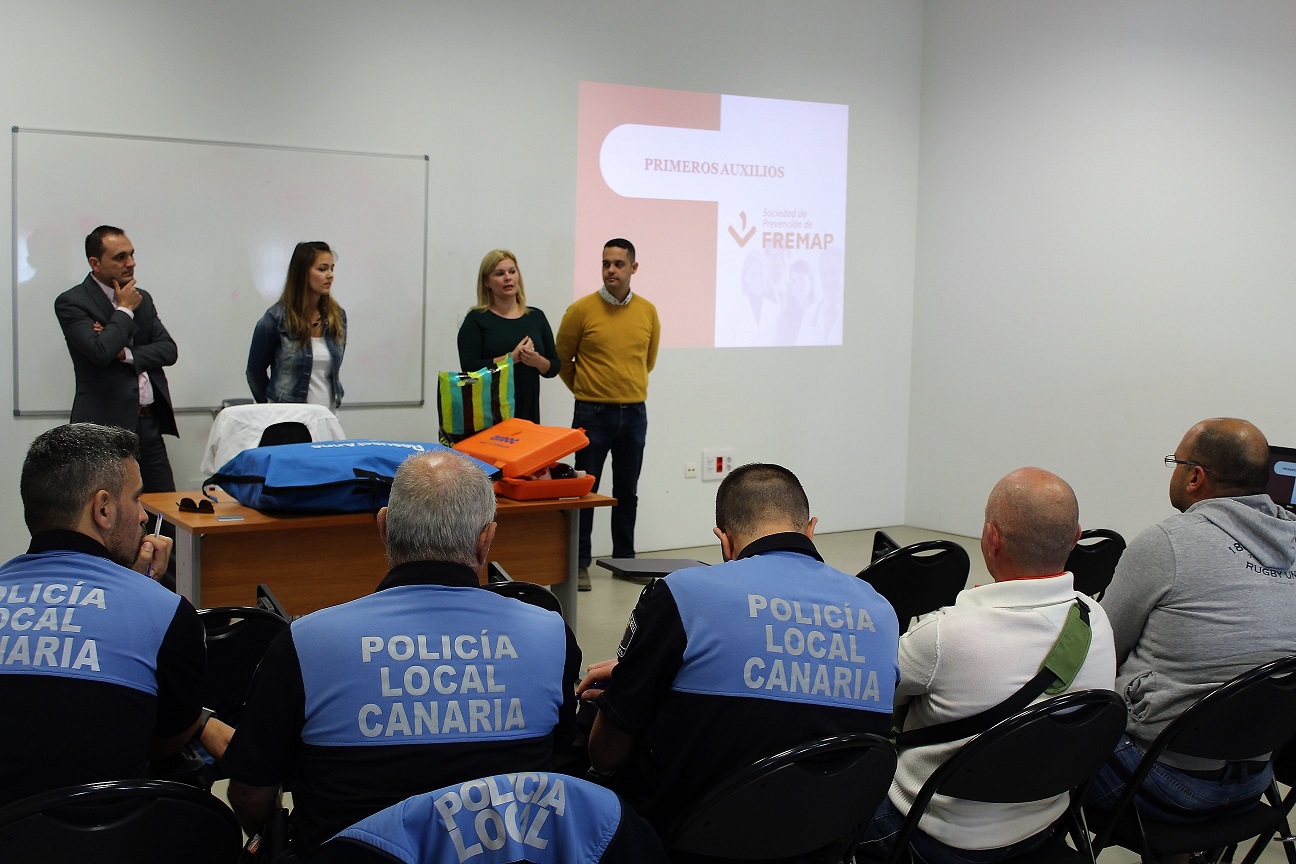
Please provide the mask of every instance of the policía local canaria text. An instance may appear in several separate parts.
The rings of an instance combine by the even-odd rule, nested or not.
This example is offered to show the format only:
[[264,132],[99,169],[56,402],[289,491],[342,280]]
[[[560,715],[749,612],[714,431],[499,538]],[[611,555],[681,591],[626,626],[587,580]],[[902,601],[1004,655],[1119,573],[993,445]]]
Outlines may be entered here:
[[[508,695],[502,674],[497,682],[497,664],[518,661],[518,653],[509,636],[482,631],[478,634],[362,636],[359,645],[362,664],[377,664],[379,699],[360,706],[357,718],[359,730],[365,738],[469,735],[527,729],[521,698]],[[399,666],[388,665],[387,660],[397,661]],[[401,697],[431,697],[407,700]]]
[[877,671],[865,668],[866,657],[859,652],[858,631],[877,632],[872,620],[865,608],[854,609],[849,605],[824,605],[749,594],[747,598],[749,619],[774,619],[764,625],[764,656],[752,656],[744,663],[743,680],[747,689],[821,696],[829,699],[878,702],[881,698]]

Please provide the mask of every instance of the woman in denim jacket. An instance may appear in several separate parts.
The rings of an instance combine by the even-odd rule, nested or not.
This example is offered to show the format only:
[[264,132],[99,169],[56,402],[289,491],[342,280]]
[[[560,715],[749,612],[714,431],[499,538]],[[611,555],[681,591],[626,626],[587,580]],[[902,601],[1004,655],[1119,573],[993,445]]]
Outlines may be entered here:
[[320,240],[297,244],[290,260],[283,295],[258,321],[253,333],[246,370],[247,381],[256,402],[288,402],[321,404],[333,410],[340,406],[343,392],[339,377],[346,341],[346,311],[330,296],[336,258],[328,245]]

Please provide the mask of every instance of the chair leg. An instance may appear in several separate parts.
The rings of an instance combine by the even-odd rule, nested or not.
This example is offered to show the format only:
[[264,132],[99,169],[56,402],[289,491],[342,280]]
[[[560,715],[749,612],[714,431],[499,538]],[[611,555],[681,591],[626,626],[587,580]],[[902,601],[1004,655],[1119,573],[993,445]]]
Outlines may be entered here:
[[1289,864],[1296,864],[1296,837],[1292,836],[1287,817],[1296,801],[1296,788],[1290,789],[1285,797],[1280,800],[1276,780],[1265,792],[1265,796],[1271,805],[1280,810],[1283,814],[1278,830],[1258,837],[1241,864],[1256,864],[1262,853],[1276,833],[1282,845]]

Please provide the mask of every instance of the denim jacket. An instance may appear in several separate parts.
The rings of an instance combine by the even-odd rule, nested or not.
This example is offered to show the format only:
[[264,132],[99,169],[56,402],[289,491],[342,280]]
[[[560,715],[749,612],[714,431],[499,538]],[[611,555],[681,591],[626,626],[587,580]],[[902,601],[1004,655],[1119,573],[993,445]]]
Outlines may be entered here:
[[[253,333],[246,370],[246,377],[255,402],[282,402],[305,403],[308,391],[313,358],[309,339],[303,344],[285,330],[286,309],[278,303],[268,309],[258,322]],[[339,372],[346,343],[337,341],[334,334],[326,331],[324,335],[331,361],[330,379],[333,395],[331,408],[335,409],[340,406],[344,391],[340,381]],[[344,310],[342,316],[344,329],[347,323]]]

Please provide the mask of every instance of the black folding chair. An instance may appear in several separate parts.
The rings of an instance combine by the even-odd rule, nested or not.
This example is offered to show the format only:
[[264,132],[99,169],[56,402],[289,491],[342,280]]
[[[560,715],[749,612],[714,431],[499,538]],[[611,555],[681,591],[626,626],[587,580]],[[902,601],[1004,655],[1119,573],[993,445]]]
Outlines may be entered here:
[[288,620],[264,609],[251,607],[218,607],[198,611],[206,634],[207,670],[201,691],[202,704],[213,709],[219,719],[236,727],[240,719],[249,684],[256,669],[273,639],[289,625]]
[[1082,532],[1079,540],[1067,560],[1065,569],[1073,574],[1075,590],[1099,600],[1102,594],[1110,583],[1118,562],[1127,544],[1118,532],[1107,529],[1091,529]]
[[563,609],[559,598],[546,588],[538,584],[514,580],[503,567],[494,562],[489,562],[487,581],[482,587],[495,593],[514,598],[546,610],[563,614]]
[[1085,812],[1096,833],[1095,850],[1114,844],[1141,853],[1145,861],[1180,853],[1221,853],[1227,847],[1275,830],[1284,812],[1260,799],[1249,809],[1222,815],[1204,814],[1190,822],[1156,822],[1139,813],[1133,802],[1141,784],[1164,752],[1214,760],[1235,761],[1255,760],[1282,747],[1296,732],[1296,655],[1260,665],[1217,687],[1172,721],[1148,748],[1113,811],[1106,812],[1087,805]]
[[891,553],[900,549],[901,547],[891,536],[881,529],[875,531],[870,559],[870,563],[874,563],[886,555]]
[[970,569],[970,561],[966,550],[957,543],[945,540],[935,540],[912,544],[883,556],[857,575],[875,588],[895,609],[902,634],[908,630],[911,619],[951,604],[966,585]]
[[[1126,707],[1118,695],[1108,690],[1087,690],[1068,693],[1033,705],[986,730],[959,748],[921,787],[896,839],[889,861],[893,864],[907,858],[909,841],[934,794],[967,800],[1003,804],[1019,804],[1069,794],[1073,797],[1064,815],[1052,826],[1054,834],[1044,846],[1005,861],[1026,862],[1093,861],[1077,793],[1094,777],[1120,741],[1126,722]],[[1065,845],[1069,833],[1077,849]]]
[[5,861],[39,864],[82,864],[86,862],[130,862],[134,864],[231,864],[237,860],[242,846],[242,834],[235,815],[226,804],[206,792],[184,784],[155,780],[123,780],[68,787],[26,798],[0,809],[0,847]]
[[301,443],[309,443],[313,440],[307,426],[300,422],[288,421],[270,424],[263,430],[258,446],[262,447]]
[[662,837],[668,852],[742,860],[764,860],[801,857],[827,848],[834,851],[826,857],[831,862],[847,857],[890,786],[895,770],[895,753],[889,742],[877,735],[859,733],[832,737],[808,743],[759,761],[727,778],[681,813]]
[[[1296,864],[1296,840],[1288,821],[1294,805],[1296,805],[1296,738],[1292,738],[1276,753],[1273,760],[1275,784],[1280,783],[1289,787],[1286,795],[1279,799],[1277,785],[1271,786],[1265,795],[1270,805],[1281,810],[1282,814],[1277,833],[1289,864]],[[1255,864],[1273,836],[1273,832],[1259,836],[1241,864]]]

